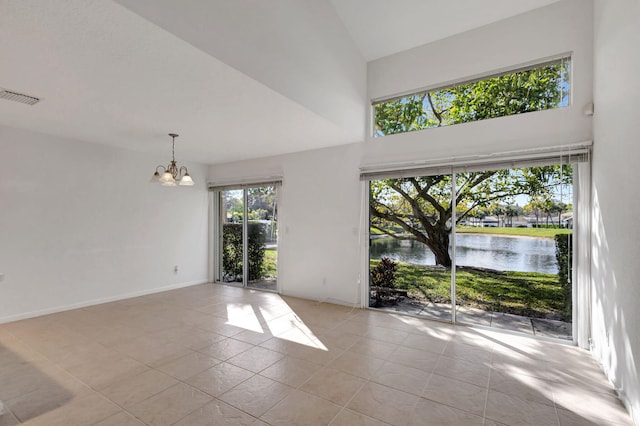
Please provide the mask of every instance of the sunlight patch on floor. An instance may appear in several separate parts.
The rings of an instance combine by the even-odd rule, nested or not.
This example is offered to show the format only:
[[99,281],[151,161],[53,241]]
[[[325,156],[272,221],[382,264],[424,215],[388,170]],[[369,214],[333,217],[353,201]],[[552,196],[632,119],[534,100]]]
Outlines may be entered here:
[[227,306],[227,320],[226,324],[231,325],[255,332],[262,333],[264,332],[263,328],[253,308],[250,304],[243,304],[229,303]]
[[294,310],[287,306],[278,305],[276,310],[281,314],[270,320],[267,319],[274,317],[274,313],[267,309],[264,313],[262,308],[257,309],[250,304],[227,303],[227,319],[226,324],[241,328],[258,333],[265,333],[267,331],[277,338],[309,347],[322,350],[327,352],[328,349],[295,312]]

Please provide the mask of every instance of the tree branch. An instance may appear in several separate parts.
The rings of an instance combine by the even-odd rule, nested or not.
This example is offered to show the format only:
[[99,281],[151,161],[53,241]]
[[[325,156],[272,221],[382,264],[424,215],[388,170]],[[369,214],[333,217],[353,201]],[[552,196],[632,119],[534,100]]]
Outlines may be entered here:
[[442,113],[437,111],[436,110],[432,100],[431,95],[428,91],[427,93],[427,98],[430,105],[431,109],[435,116],[438,121],[438,126],[439,128],[442,124]]
[[415,240],[415,237],[403,235],[401,234],[392,233],[389,231],[374,224],[371,224],[370,227],[376,229],[389,236],[395,239],[400,240]]
[[[425,230],[427,234],[434,233],[436,229],[436,227],[430,223],[428,215],[426,216],[415,198],[412,197],[397,184],[390,184],[390,187],[400,194],[409,204],[411,207],[413,212],[413,216],[417,219]],[[452,215],[448,211],[439,204],[431,195],[420,192],[419,196],[428,201],[439,213],[439,219],[436,223],[442,228],[446,224],[446,220]],[[419,188],[419,184],[415,178],[408,178],[407,181],[411,182],[415,187]]]
[[411,226],[401,219],[391,214],[386,214],[378,211],[372,206],[370,209],[370,213],[377,218],[385,220],[394,223],[398,225],[409,233],[413,235],[420,241],[427,244],[428,240],[424,234],[417,229]]

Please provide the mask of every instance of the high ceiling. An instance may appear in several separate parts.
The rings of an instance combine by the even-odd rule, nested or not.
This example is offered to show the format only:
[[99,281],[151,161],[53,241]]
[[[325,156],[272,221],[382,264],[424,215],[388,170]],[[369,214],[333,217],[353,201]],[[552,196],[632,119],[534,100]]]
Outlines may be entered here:
[[0,0],[0,87],[43,99],[33,107],[0,99],[0,125],[23,128],[92,143],[106,144],[156,154],[168,153],[170,145],[169,132],[180,133],[176,148],[178,158],[210,164],[286,153],[360,141],[364,139],[366,116],[366,61],[427,43],[547,4],[554,0],[393,0],[214,0],[49,0]]

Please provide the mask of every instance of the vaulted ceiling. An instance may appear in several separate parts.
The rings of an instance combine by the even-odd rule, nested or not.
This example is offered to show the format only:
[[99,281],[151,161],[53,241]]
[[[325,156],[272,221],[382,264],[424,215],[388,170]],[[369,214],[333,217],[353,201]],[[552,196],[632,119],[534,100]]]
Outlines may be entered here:
[[0,88],[41,98],[41,102],[31,106],[0,99],[0,125],[23,128],[92,143],[106,144],[145,152],[166,153],[170,144],[169,131],[181,134],[175,146],[179,159],[215,163],[287,153],[360,141],[364,138],[367,109],[366,62],[546,5],[558,0],[353,0],[181,0],[0,0]]

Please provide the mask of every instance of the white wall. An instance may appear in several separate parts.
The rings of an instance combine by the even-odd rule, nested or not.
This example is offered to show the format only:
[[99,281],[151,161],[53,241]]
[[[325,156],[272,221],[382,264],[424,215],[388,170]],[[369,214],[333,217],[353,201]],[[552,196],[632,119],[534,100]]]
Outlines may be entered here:
[[636,424],[640,424],[640,333],[637,328],[640,323],[640,261],[640,227],[637,222],[640,203],[638,195],[640,144],[640,122],[638,115],[640,56],[640,3],[636,0],[599,0],[595,2],[594,51],[595,63],[594,72],[595,102],[593,170],[593,238],[592,245],[593,319],[592,330],[594,355],[603,365],[609,377],[631,409]]
[[214,183],[250,182],[252,177],[284,176],[279,213],[278,279],[281,293],[317,300],[330,299],[332,303],[360,304],[358,285],[360,261],[360,246],[359,239],[361,207],[359,172],[357,166],[361,153],[359,143],[344,146],[256,160],[216,165],[210,168],[210,181]]
[[[283,293],[322,300],[328,298],[348,304],[361,303],[359,278],[362,266],[360,255],[363,246],[358,236],[365,213],[361,211],[362,187],[359,178],[359,167],[365,165],[424,160],[501,152],[579,142],[591,139],[591,120],[582,113],[583,103],[591,100],[592,90],[591,46],[592,12],[591,3],[571,0],[559,7],[555,5],[474,31],[369,63],[370,97],[377,97],[452,79],[454,70],[462,77],[526,62],[554,54],[570,51],[574,52],[575,106],[559,109],[386,137],[345,146],[242,162],[211,166],[209,176],[211,181],[220,183],[246,180],[281,174],[284,180],[280,215],[279,280]],[[505,47],[505,39],[521,39],[528,51],[517,48],[517,42]],[[536,29],[535,36],[520,33],[524,30]],[[480,64],[476,63],[478,57],[484,58]]]
[[[5,275],[0,285],[0,322],[7,321],[102,301],[155,291],[166,287],[205,282],[207,274],[207,256],[208,196],[206,190],[206,166],[190,164],[189,169],[197,185],[189,188],[165,188],[147,183],[157,164],[166,164],[168,158],[158,158],[130,151],[57,138],[40,134],[0,126],[0,157],[4,161],[0,173],[0,272]],[[178,275],[173,272],[174,264],[179,266]]]

